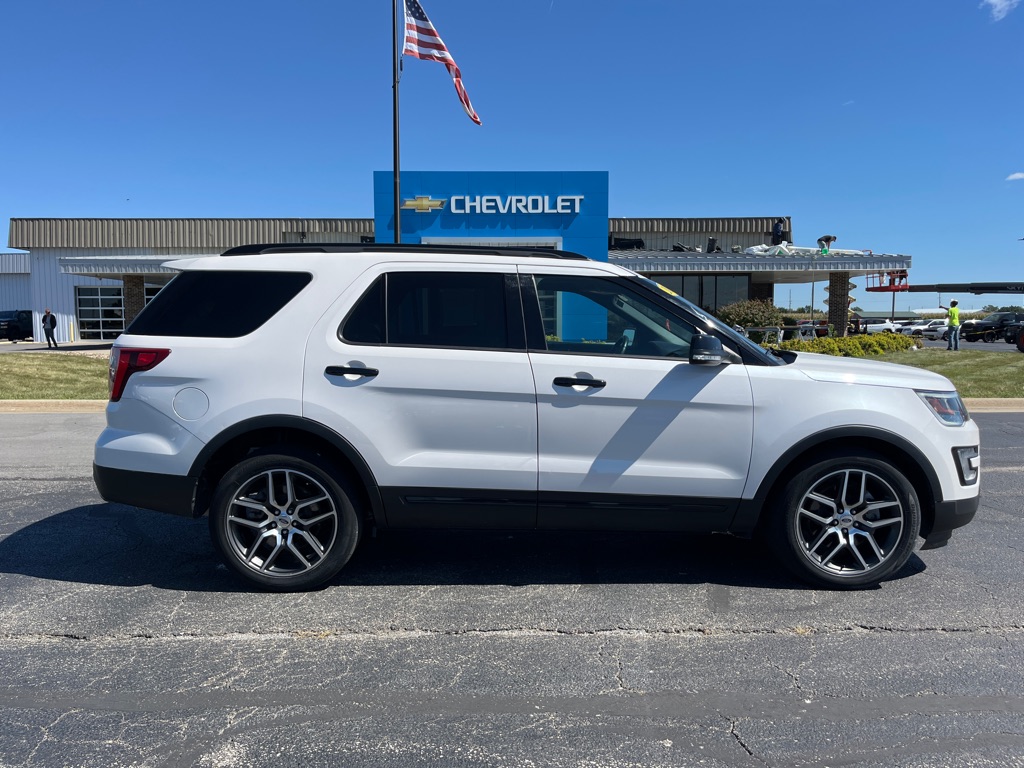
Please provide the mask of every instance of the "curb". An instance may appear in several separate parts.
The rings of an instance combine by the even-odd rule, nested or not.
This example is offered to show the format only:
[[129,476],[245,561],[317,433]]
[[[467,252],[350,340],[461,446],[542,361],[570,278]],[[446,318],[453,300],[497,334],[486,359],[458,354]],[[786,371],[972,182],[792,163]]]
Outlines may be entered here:
[[[102,413],[106,410],[107,400],[0,400],[0,414],[7,413]],[[1000,412],[1009,413],[1024,412],[1024,398],[966,398],[964,401],[970,413]]]
[[108,400],[0,400],[0,414],[5,413],[101,413],[105,411]]

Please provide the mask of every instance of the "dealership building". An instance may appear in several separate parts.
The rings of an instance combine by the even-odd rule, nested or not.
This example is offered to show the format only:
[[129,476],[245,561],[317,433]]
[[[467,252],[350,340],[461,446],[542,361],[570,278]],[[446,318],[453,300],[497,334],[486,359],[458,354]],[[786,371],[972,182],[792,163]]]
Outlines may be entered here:
[[0,309],[33,309],[36,339],[42,338],[40,317],[47,306],[58,317],[57,341],[113,339],[176,272],[164,264],[177,259],[217,255],[231,247],[252,243],[293,244],[395,242],[396,223],[403,243],[482,245],[566,250],[618,264],[648,276],[709,311],[745,298],[774,301],[776,285],[827,282],[829,323],[845,330],[851,277],[910,269],[911,256],[869,252],[789,255],[745,252],[769,242],[772,225],[781,217],[790,242],[793,222],[786,216],[710,218],[610,218],[608,212],[608,173],[604,172],[401,172],[400,212],[395,216],[393,175],[390,171],[373,174],[374,217],[317,219],[11,219],[8,245],[22,252],[0,253]]

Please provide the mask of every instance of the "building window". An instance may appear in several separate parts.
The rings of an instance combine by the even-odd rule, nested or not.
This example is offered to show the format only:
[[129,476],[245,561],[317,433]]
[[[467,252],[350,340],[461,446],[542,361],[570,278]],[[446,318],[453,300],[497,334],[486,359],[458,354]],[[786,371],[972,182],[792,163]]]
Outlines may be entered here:
[[705,310],[713,313],[727,305],[750,298],[750,275],[676,275],[650,274],[649,277],[670,290]]
[[76,291],[76,311],[81,340],[114,340],[124,329],[123,295],[121,287],[91,286],[77,286]]
[[[123,286],[76,286],[76,313],[80,340],[114,340],[124,331]],[[145,300],[147,304],[162,289],[162,285],[147,284],[144,288],[145,292]]]

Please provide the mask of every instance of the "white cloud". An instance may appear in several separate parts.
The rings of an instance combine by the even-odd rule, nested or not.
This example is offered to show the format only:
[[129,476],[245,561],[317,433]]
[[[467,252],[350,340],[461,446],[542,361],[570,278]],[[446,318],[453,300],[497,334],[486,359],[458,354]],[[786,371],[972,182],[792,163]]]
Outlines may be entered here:
[[991,11],[992,15],[994,21],[999,21],[1006,17],[1012,10],[1018,6],[1021,0],[983,0],[979,7],[984,7],[988,6]]
[[1006,178],[1006,181],[1024,180],[1024,172],[1017,172],[1013,173]]

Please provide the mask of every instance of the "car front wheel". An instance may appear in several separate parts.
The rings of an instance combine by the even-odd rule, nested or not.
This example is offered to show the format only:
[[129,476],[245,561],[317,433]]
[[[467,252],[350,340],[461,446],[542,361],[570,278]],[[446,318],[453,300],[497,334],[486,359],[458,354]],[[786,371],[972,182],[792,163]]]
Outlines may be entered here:
[[227,472],[218,485],[211,505],[209,521],[212,540],[229,568],[249,581],[269,590],[283,592],[311,589],[326,582],[338,573],[351,557],[359,538],[360,522],[353,503],[355,497],[328,463],[313,455],[266,454],[246,459]]
[[785,566],[801,579],[820,586],[851,588],[873,586],[901,568],[912,554],[921,526],[919,502],[913,486],[899,471],[880,458],[849,455],[840,455],[819,462],[798,473],[786,486],[779,505],[773,512],[767,532],[775,551]]

